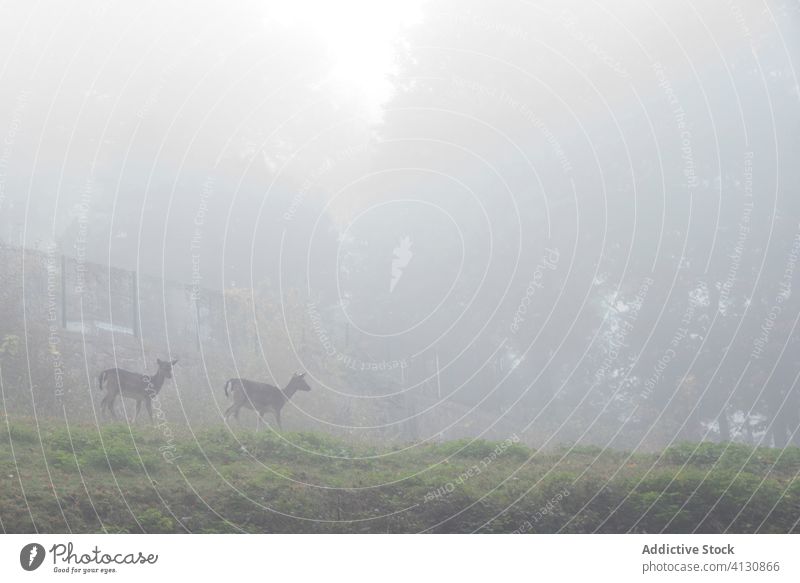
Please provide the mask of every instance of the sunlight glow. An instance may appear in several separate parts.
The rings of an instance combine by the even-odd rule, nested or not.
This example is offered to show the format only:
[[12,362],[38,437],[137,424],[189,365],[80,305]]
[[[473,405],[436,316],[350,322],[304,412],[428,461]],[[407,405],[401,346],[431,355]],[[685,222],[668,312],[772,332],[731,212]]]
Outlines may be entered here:
[[399,35],[405,29],[422,21],[422,5],[425,0],[340,0],[335,2],[328,0],[282,0],[269,2],[266,6],[265,25],[275,24],[315,36],[324,43],[331,57],[331,67],[328,77],[322,82],[329,83],[336,92],[359,100],[365,110],[366,115],[372,119],[380,118],[382,107],[391,96],[394,88],[389,76],[395,71]]

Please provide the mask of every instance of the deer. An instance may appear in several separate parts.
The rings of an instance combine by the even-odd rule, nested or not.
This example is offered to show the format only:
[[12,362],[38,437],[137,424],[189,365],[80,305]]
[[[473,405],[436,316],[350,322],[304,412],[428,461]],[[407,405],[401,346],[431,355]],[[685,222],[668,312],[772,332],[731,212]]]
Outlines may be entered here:
[[166,379],[172,379],[172,368],[179,360],[164,361],[157,359],[158,369],[154,375],[140,374],[118,368],[108,369],[101,372],[98,378],[98,389],[103,390],[105,384],[106,394],[101,402],[101,411],[108,410],[113,418],[117,419],[114,407],[117,396],[132,398],[136,401],[136,410],[134,415],[133,422],[137,419],[144,403],[151,420],[153,422],[152,399],[158,395]]
[[282,432],[281,415],[281,410],[297,391],[310,391],[311,389],[304,378],[306,373],[294,373],[292,377],[284,389],[268,384],[241,378],[231,378],[224,384],[224,391],[227,398],[230,393],[234,400],[233,404],[225,411],[224,418],[226,423],[232,414],[239,421],[238,413],[243,407],[252,409],[258,413],[257,428],[265,413],[271,409],[275,417],[278,427]]

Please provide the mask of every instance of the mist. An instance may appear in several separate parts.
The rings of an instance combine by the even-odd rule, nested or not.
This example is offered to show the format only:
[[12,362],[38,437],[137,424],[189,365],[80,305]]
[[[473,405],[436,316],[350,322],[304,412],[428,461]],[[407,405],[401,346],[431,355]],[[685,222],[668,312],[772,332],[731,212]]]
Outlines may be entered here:
[[[406,449],[461,440],[507,441],[545,452],[568,448],[649,453],[685,443],[726,443],[768,448],[800,446],[797,264],[800,259],[800,95],[796,67],[800,53],[800,7],[789,0],[711,4],[687,2],[508,2],[432,0],[329,3],[306,0],[229,3],[9,3],[0,22],[0,354],[4,417],[99,427],[127,422],[169,444],[173,436],[214,429],[236,437],[252,430],[330,436],[347,444]],[[145,412],[133,423],[135,402],[122,397],[104,408],[105,370],[157,375],[159,360],[177,361],[159,393],[153,428]],[[278,420],[268,411],[261,419],[250,402],[232,416],[228,381],[242,378],[284,389],[301,372],[311,390],[290,395]]]

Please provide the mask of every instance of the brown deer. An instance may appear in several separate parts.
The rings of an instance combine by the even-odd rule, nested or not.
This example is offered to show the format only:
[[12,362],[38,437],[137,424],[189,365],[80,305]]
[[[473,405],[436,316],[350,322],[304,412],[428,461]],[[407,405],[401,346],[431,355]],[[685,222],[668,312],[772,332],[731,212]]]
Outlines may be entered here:
[[152,399],[158,395],[166,379],[172,379],[172,368],[179,360],[165,361],[157,359],[158,369],[154,375],[140,374],[118,368],[108,369],[100,373],[98,380],[98,387],[101,391],[105,382],[107,393],[101,402],[101,411],[108,410],[113,418],[117,419],[114,407],[117,396],[132,398],[136,401],[136,409],[133,421],[137,421],[143,402],[151,419],[153,422]]
[[232,415],[238,420],[239,411],[243,407],[255,410],[258,415],[257,423],[261,421],[266,411],[271,409],[275,416],[278,427],[282,432],[281,419],[281,409],[297,391],[310,391],[311,389],[305,380],[305,373],[295,373],[284,389],[265,383],[261,383],[241,378],[229,379],[223,387],[227,397],[229,388],[235,402],[224,412],[225,421]]

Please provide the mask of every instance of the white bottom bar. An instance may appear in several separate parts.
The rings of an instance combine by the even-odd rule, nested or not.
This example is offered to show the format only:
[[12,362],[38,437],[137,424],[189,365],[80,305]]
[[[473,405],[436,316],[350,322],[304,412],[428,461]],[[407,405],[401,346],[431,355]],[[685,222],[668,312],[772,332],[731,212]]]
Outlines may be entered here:
[[[674,581],[705,578],[711,581],[800,581],[798,550],[800,539],[789,535],[349,535],[0,535],[0,581],[102,579],[108,581],[176,581],[191,577],[201,581],[249,580],[253,577],[285,581],[410,582],[425,581],[554,581],[564,577],[571,581]],[[29,552],[21,558],[21,550],[31,543],[39,543],[47,553],[37,570],[28,573],[20,563],[31,560]],[[132,559],[146,564],[123,564]]]

